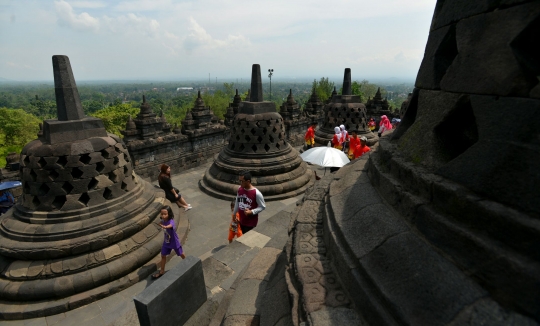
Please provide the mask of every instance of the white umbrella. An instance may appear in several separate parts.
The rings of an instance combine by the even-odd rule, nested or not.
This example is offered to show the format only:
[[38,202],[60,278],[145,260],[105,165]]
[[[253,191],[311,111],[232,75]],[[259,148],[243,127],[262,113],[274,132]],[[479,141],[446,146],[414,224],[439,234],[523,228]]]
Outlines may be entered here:
[[350,162],[347,156],[341,151],[337,149],[330,147],[318,147],[312,148],[304,152],[300,156],[304,161],[324,167],[341,167],[345,165]]

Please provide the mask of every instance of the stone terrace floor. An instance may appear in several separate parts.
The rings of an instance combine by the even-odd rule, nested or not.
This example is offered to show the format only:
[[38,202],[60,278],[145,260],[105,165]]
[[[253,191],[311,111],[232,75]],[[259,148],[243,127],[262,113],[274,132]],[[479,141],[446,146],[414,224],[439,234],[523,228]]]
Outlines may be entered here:
[[[182,195],[193,208],[187,215],[189,219],[190,229],[187,239],[183,246],[185,254],[195,256],[203,260],[227,245],[228,227],[230,219],[230,202],[211,197],[200,191],[198,183],[212,163],[210,162],[175,175],[173,170],[172,184],[179,189]],[[153,282],[149,276],[148,278],[125,290],[82,307],[61,314],[38,318],[14,321],[0,321],[0,326],[10,326],[27,325],[40,326],[65,325],[90,326],[107,325],[116,326],[139,325],[135,308],[132,298]],[[275,214],[289,207],[304,195],[266,203],[267,208],[259,217],[259,224],[263,222]],[[166,271],[177,264],[182,258],[174,256],[166,266]],[[316,170],[321,177],[325,169],[310,165],[311,169]]]

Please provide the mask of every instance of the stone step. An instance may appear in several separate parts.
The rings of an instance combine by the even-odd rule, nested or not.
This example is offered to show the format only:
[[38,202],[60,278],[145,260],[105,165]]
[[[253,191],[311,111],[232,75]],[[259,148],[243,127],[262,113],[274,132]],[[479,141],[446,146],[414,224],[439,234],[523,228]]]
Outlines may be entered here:
[[[206,257],[202,257],[203,261],[203,271],[207,288],[208,300],[191,318],[185,325],[219,325],[228,318],[228,323],[236,322],[240,318],[247,318],[251,320],[261,320],[261,311],[254,308],[260,301],[264,291],[260,291],[259,286],[265,287],[270,280],[270,274],[273,270],[287,240],[287,230],[289,223],[290,213],[286,211],[280,211],[260,224],[255,228],[234,241],[220,250]],[[235,317],[243,306],[252,308],[246,314],[252,317]],[[235,294],[238,290],[242,292],[253,292],[248,298],[243,294]],[[291,313],[288,305],[284,312]],[[274,315],[268,313],[269,318]]]

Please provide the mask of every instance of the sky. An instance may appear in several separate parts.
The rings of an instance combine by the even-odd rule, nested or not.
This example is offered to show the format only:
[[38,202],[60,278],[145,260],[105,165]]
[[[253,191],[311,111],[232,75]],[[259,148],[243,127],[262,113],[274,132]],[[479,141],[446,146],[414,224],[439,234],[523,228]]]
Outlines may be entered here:
[[0,78],[17,81],[53,81],[51,56],[60,54],[69,56],[76,81],[109,80],[207,80],[210,73],[211,82],[249,78],[252,64],[260,64],[264,78],[270,68],[274,69],[273,80],[329,77],[342,79],[344,68],[351,68],[353,80],[388,78],[404,79],[414,81],[422,59],[436,0],[335,0],[331,1],[311,0],[176,0],[91,1],[59,0],[0,0]]

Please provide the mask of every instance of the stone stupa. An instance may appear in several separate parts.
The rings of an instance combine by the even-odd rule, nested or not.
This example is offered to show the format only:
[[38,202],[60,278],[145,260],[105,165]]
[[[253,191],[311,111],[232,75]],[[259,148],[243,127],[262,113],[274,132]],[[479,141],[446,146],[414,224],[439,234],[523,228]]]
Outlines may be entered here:
[[370,147],[378,141],[378,137],[371,132],[367,125],[366,107],[361,102],[360,96],[356,95],[352,95],[351,69],[346,67],[344,75],[342,95],[337,95],[334,90],[328,104],[325,107],[325,117],[323,125],[315,131],[315,142],[322,146],[326,146],[333,137],[334,133],[334,128],[343,124],[348,131],[357,130],[359,136],[365,136],[367,139],[367,143]]
[[23,185],[23,194],[16,206],[0,219],[0,314],[3,319],[18,319],[45,316],[76,308],[119,291],[144,278],[156,268],[149,263],[159,252],[162,242],[161,229],[154,223],[165,200],[163,192],[138,177],[134,172],[127,149],[120,138],[106,132],[102,120],[84,115],[68,56],[54,55],[52,59],[53,63],[58,120],[45,120],[37,139],[27,144],[21,152],[21,178]]
[[239,104],[238,112],[234,117],[228,146],[221,151],[212,165],[206,172],[199,184],[201,189],[208,194],[215,197],[228,200],[234,199],[239,186],[238,179],[239,173],[246,170],[252,173],[252,184],[259,189],[267,201],[276,200],[293,197],[303,193],[311,180],[313,173],[308,169],[307,165],[300,157],[298,152],[287,143],[286,138],[283,118],[276,110],[276,105],[272,102],[263,101],[262,85],[260,67],[257,63],[252,66],[251,88],[249,101],[244,101]]

